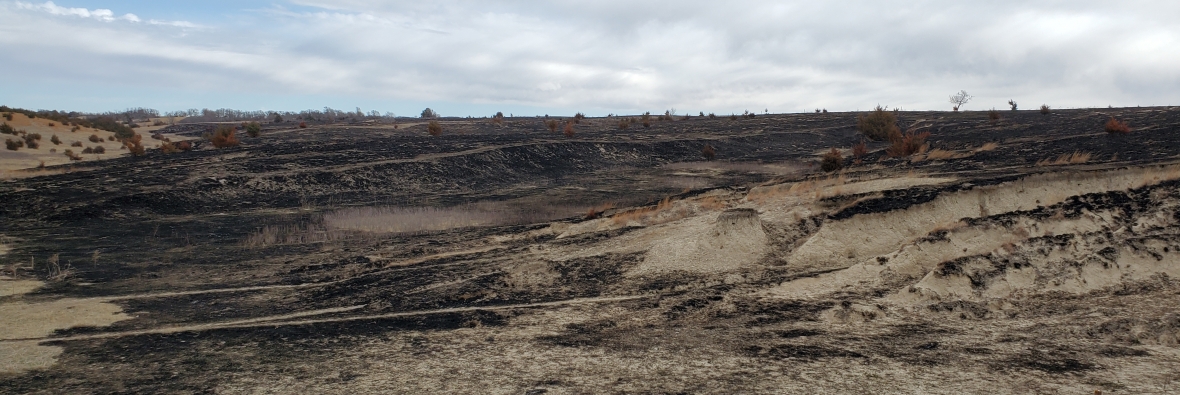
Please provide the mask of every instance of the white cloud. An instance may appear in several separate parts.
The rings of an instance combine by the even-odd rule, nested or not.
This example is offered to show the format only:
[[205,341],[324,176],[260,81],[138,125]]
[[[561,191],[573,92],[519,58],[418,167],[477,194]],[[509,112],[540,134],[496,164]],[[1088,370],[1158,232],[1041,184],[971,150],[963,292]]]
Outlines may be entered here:
[[[910,109],[948,109],[945,97],[965,88],[978,98],[967,106],[1000,107],[1008,100],[1065,107],[1095,105],[1180,104],[1180,24],[1170,16],[1180,14],[1180,3],[1142,1],[1114,4],[1099,1],[952,3],[931,1],[795,2],[621,1],[436,1],[294,0],[291,8],[276,6],[243,14],[242,19],[177,35],[159,29],[200,27],[190,22],[149,19],[144,23],[104,25],[70,24],[17,15],[0,18],[0,42],[34,51],[65,47],[85,61],[39,68],[130,84],[164,83],[179,90],[217,86],[240,92],[377,98],[398,101],[435,101],[582,110],[596,113],[656,110],[673,107],[684,111],[801,110],[823,106],[835,110],[867,109],[878,103]],[[16,3],[18,10],[102,20],[141,21],[132,13],[116,19],[112,11],[59,7],[48,1],[44,4]],[[44,73],[29,59],[24,75]]]

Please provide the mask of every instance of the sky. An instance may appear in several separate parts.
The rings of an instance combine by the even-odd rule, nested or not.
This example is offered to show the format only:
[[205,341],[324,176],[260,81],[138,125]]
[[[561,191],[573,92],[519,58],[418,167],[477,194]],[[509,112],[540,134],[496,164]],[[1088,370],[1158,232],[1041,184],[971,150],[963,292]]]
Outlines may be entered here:
[[363,109],[414,117],[428,106],[445,116],[574,114],[699,113],[792,113],[824,108],[834,111],[868,110],[877,105],[906,110],[951,110],[948,97],[964,89],[973,97],[964,110],[1006,109],[1011,99],[1027,110],[1046,104],[1056,108],[1180,105],[1180,1],[892,1],[703,1],[585,0],[529,1],[492,0],[390,1],[348,0],[201,1],[59,0],[50,2],[0,0],[0,104],[16,107],[99,112],[144,107],[168,111],[196,108],[230,108],[245,110]]

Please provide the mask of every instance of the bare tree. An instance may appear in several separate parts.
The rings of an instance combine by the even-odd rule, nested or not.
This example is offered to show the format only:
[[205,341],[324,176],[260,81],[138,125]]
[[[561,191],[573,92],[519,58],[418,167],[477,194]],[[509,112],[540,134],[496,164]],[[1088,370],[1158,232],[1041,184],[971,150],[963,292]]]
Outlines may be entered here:
[[1017,111],[1017,109],[1018,105],[1016,101],[1011,99],[1007,102],[1010,106],[1012,111]]
[[953,111],[959,111],[960,107],[968,102],[972,97],[964,90],[962,90],[958,93],[949,97],[950,103],[954,104]]

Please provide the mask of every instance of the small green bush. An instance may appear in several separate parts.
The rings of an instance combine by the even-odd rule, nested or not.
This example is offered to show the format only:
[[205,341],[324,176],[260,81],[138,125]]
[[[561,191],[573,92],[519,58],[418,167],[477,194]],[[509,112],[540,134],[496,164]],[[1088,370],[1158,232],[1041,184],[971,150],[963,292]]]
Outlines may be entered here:
[[257,122],[249,122],[244,125],[248,136],[255,138],[260,136],[261,130],[261,125]]

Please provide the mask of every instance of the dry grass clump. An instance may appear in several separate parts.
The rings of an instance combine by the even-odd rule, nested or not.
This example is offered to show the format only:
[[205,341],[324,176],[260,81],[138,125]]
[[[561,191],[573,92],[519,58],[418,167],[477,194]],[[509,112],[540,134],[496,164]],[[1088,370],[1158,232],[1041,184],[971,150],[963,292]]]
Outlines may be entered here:
[[330,229],[321,224],[297,225],[268,225],[261,228],[243,240],[243,245],[247,247],[263,247],[277,245],[295,245],[339,241],[349,238],[349,232]]
[[921,153],[926,149],[925,141],[930,136],[930,132],[917,132],[910,130],[903,135],[896,130],[890,131],[890,139],[891,145],[886,150],[886,154],[892,157],[903,157]]
[[549,131],[552,132],[556,133],[558,128],[560,125],[558,121],[550,119],[545,121],[544,120],[544,124]]
[[899,135],[901,132],[897,125],[897,118],[895,114],[878,105],[871,113],[864,115],[858,116],[857,123],[857,130],[871,140],[878,141],[888,140],[895,131]]
[[1092,153],[1076,151],[1070,154],[1065,154],[1061,155],[1056,158],[1047,158],[1037,162],[1036,166],[1051,166],[1075,164],[1087,163],[1091,159]]
[[821,169],[825,172],[830,172],[839,170],[843,168],[843,157],[841,153],[838,149],[833,147],[833,148],[822,156],[821,163]]
[[702,149],[701,153],[705,159],[710,161],[715,159],[716,155],[716,150],[711,144],[706,144]]
[[1000,121],[1001,117],[1000,112],[993,108],[992,109],[988,111],[988,117],[990,121],[993,126],[997,124]]
[[839,195],[843,193],[842,187],[849,181],[843,172],[827,177],[819,177],[809,178],[798,182],[756,187],[752,189],[745,197],[746,201],[762,204],[772,200],[788,197],[795,197],[817,199],[829,196]]
[[63,143],[62,142],[58,136],[54,135],[53,135],[50,140],[54,145],[60,145]]
[[630,127],[631,121],[630,119],[624,118],[620,120],[618,124],[618,128],[621,130],[626,130]]
[[80,161],[83,159],[80,155],[75,153],[72,150],[66,149],[63,154],[69,158],[71,160],[76,161]]
[[981,152],[990,151],[994,150],[998,148],[998,143],[993,142],[989,142],[974,150],[976,151],[974,152]]
[[941,160],[960,159],[969,157],[973,154],[969,152],[959,152],[951,150],[935,149],[926,153],[924,157],[918,158],[914,161],[928,160],[932,161]]
[[221,125],[208,137],[208,139],[214,147],[221,148],[225,148],[237,146],[240,142],[236,136],[236,127],[229,125]]
[[1040,108],[1039,110],[1042,115],[1049,115],[1051,111],[1051,109],[1049,105],[1043,104]]
[[5,143],[6,149],[14,151],[18,150],[24,146],[24,141],[20,140],[6,139]]
[[491,119],[492,124],[499,126],[502,126],[504,121],[505,117],[502,112],[497,112]]
[[97,143],[102,141],[102,138],[101,138],[95,134],[93,134],[89,137],[89,141],[94,142],[92,143]]
[[1131,131],[1130,127],[1124,122],[1117,119],[1113,117],[1111,117],[1104,126],[1105,131],[1110,134],[1129,134]]
[[611,218],[616,226],[624,226],[630,223],[635,222],[646,224],[650,224],[658,217],[663,217],[662,221],[669,221],[683,218],[690,213],[681,211],[670,215],[665,214],[674,206],[674,202],[670,197],[666,197],[655,205],[638,208],[615,214]]

